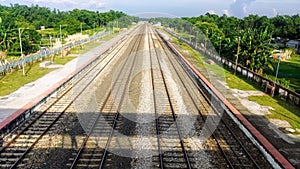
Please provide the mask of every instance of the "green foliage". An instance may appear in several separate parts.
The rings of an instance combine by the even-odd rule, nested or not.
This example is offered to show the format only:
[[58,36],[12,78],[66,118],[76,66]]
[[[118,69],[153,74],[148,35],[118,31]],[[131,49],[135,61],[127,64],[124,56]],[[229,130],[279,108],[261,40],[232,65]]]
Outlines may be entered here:
[[[98,27],[102,27],[107,25],[111,22],[120,18],[121,22],[119,26],[126,27],[138,18],[128,16],[122,12],[116,11],[110,11],[101,13],[93,11],[75,9],[71,11],[60,11],[55,9],[51,11],[49,8],[39,7],[38,5],[29,7],[25,5],[14,4],[9,7],[0,5],[0,51],[4,51],[8,53],[13,53],[20,52],[20,46],[19,41],[18,28],[22,28],[21,30],[22,48],[25,55],[39,50],[45,40],[41,37],[49,38],[49,36],[55,37],[59,37],[60,33],[60,26],[62,30],[63,37],[79,32],[92,29],[97,30]],[[48,30],[53,30],[48,32],[40,31],[42,25]]]
[[[198,44],[203,44],[208,50],[212,50],[216,49],[222,56],[234,61],[238,53],[238,63],[262,75],[266,71],[270,70],[273,71],[274,67],[269,57],[274,47],[270,45],[273,38],[278,37],[284,37],[296,39],[300,37],[300,15],[288,16],[277,16],[273,18],[269,18],[265,16],[250,15],[242,19],[231,17],[225,15],[221,16],[207,13],[208,14],[196,17],[177,19],[156,18],[149,21],[153,23],[161,22],[163,26],[172,28],[177,32],[184,35],[190,34],[189,39],[193,42],[197,41]],[[240,47],[238,52],[238,43]],[[209,38],[210,42],[207,42]]]
[[287,88],[289,88],[290,82],[291,81],[284,79],[286,78],[281,78],[277,80],[279,81],[278,82],[282,85]]

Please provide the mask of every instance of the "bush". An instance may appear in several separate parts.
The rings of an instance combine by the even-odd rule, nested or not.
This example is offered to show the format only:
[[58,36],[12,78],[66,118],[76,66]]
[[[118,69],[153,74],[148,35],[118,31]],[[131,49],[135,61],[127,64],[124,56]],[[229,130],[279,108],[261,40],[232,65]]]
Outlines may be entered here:
[[279,83],[280,84],[285,87],[288,88],[289,88],[290,82],[291,81],[284,79],[286,78],[282,78],[277,80]]

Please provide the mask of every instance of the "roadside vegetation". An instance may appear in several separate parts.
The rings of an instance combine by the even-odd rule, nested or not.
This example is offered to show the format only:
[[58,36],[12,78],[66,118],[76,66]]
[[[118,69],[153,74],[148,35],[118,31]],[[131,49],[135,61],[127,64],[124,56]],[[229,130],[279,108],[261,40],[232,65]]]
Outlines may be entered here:
[[40,68],[39,63],[46,60],[53,61],[53,64],[61,64],[63,65],[73,59],[78,55],[92,49],[103,42],[114,37],[122,28],[126,28],[134,22],[138,22],[138,18],[130,16],[122,12],[118,11],[99,12],[93,11],[75,9],[71,11],[60,11],[56,9],[51,10],[45,7],[20,5],[18,4],[12,4],[9,6],[4,6],[0,5],[0,65],[4,65],[9,62],[21,59],[21,48],[23,56],[29,55],[40,51],[42,47],[47,49],[57,45],[66,44],[65,40],[71,35],[78,34],[86,37],[91,36],[101,31],[112,31],[113,33],[103,38],[71,49],[70,54],[72,55],[61,58],[61,53],[51,58],[44,58],[41,60],[36,60],[31,63],[27,63],[24,69],[26,74],[23,74],[21,67],[17,67],[11,70],[0,72],[0,96],[4,96],[16,90],[20,87],[41,77],[53,70],[48,68]]
[[[283,42],[277,43],[276,41],[279,36],[282,39],[300,39],[300,15],[287,16],[287,15],[270,18],[265,16],[251,15],[241,19],[231,16],[230,17],[225,15],[221,16],[207,13],[207,14],[196,17],[186,18],[175,18],[171,19],[167,18],[155,18],[150,20],[151,23],[158,23],[166,28],[170,29],[178,34],[183,38],[193,43],[206,48],[206,50],[215,53],[220,53],[221,56],[233,61],[259,74],[271,79],[275,80],[275,78],[277,67],[277,60],[271,57],[276,50],[285,50]],[[291,60],[288,56],[285,62],[281,60],[277,82],[286,87],[298,92],[300,79],[298,71],[295,71],[300,65],[298,61],[299,55],[292,54]]]
[[176,44],[180,46],[183,50],[185,53],[186,51],[189,56],[195,57],[194,58],[197,62],[197,66],[204,69],[208,69],[214,72],[217,76],[221,77],[225,75],[226,80],[228,87],[237,89],[242,90],[262,90],[262,88],[260,87],[255,83],[250,80],[243,77],[234,75],[234,71],[228,70],[217,64],[207,64],[209,58],[206,57],[202,55],[187,44],[179,41],[178,39],[172,37],[172,41]]
[[[258,90],[263,91],[263,88],[258,85],[254,82],[244,77],[245,76],[234,75],[234,72],[223,67],[217,64],[207,64],[208,58],[200,54],[188,45],[186,43],[180,42],[177,38],[172,38],[172,41],[181,48],[185,55],[191,57],[196,60],[197,66],[204,69],[208,69],[218,76],[223,77],[225,74],[226,81],[226,85],[232,89],[236,89],[246,91],[251,91]],[[277,119],[287,121],[291,125],[293,129],[300,129],[300,108],[284,100],[277,96],[272,98],[271,96],[265,95],[263,96],[248,96],[248,100],[256,102],[261,105],[264,106],[272,107],[271,114],[266,114],[265,117],[271,119]],[[290,68],[288,63],[283,66],[283,71]],[[293,59],[292,63],[296,63],[299,61],[297,57],[296,59]],[[299,134],[299,131],[294,132]]]
[[138,21],[138,17],[133,17],[119,11],[100,12],[75,9],[71,11],[60,11],[56,9],[52,10],[45,7],[20,5],[18,4],[12,4],[9,6],[4,6],[0,5],[0,65],[13,60],[17,60],[21,58],[21,48],[23,56],[40,51],[41,47],[51,47],[57,44],[66,44],[65,40],[69,35],[80,34],[90,36],[100,31],[106,31],[110,30],[117,31],[122,28],[126,28],[134,22]]
[[[292,54],[290,59],[284,61],[280,61],[279,66],[278,76],[278,80],[283,86],[287,87],[293,91],[300,93],[300,55],[296,54]],[[270,79],[275,80],[275,76],[272,72],[268,72],[268,73],[266,76]],[[272,61],[272,65],[273,64],[276,69],[278,65],[278,61]]]

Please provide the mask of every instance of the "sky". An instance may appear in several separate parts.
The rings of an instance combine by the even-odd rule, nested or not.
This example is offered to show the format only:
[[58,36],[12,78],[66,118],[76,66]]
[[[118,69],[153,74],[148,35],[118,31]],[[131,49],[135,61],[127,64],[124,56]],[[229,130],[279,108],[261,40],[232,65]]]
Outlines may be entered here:
[[117,10],[132,15],[138,15],[142,13],[163,13],[178,17],[189,17],[203,15],[208,12],[213,14],[234,16],[242,18],[250,14],[264,15],[270,17],[278,15],[289,15],[300,14],[300,0],[0,0],[0,4],[8,6],[11,4],[34,5],[38,4],[40,6],[52,9],[56,8],[62,11],[68,11],[76,8],[104,12],[110,10]]

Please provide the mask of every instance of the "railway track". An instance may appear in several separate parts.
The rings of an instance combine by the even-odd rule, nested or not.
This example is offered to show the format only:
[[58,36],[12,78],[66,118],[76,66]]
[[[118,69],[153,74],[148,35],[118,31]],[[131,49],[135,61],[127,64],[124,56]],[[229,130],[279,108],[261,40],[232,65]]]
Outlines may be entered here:
[[[95,112],[89,113],[81,112],[81,115],[88,117],[82,127],[85,129],[86,135],[79,137],[80,146],[73,149],[73,154],[67,157],[68,161],[63,168],[175,168],[272,168],[267,159],[244,133],[225,112],[219,102],[210,97],[182,60],[169,49],[161,37],[161,33],[156,31],[151,25],[143,24],[137,28],[107,54],[92,64],[66,85],[63,90],[59,91],[36,111],[29,119],[22,124],[7,137],[4,146],[0,151],[0,168],[22,168],[30,163],[29,158],[35,146],[41,139],[45,139],[49,133],[58,122],[62,123],[62,118],[69,109],[76,107],[75,102],[79,100],[79,106],[84,105],[89,110],[89,92],[95,92],[97,103]],[[128,101],[133,104],[134,109],[127,109]],[[143,141],[147,141],[152,144],[144,146]]]
[[[177,120],[177,115],[175,111],[177,105],[172,102],[175,102],[174,98],[172,98],[170,89],[168,87],[166,80],[166,76],[165,72],[164,67],[160,51],[156,45],[158,45],[151,40],[155,38],[151,35],[154,33],[152,29],[149,35],[149,48],[155,51],[150,52],[151,62],[152,71],[151,72],[153,91],[154,105],[157,107],[159,103],[156,103],[156,97],[162,97],[167,98],[167,102],[165,102],[166,109],[162,114],[156,107],[155,113],[156,119],[156,128],[158,135],[158,146],[160,162],[159,167],[162,168],[192,168],[192,165],[189,157],[186,149],[180,127]],[[167,131],[168,135],[162,134]],[[155,91],[163,91],[159,93]],[[160,70],[154,72],[153,70]]]
[[[94,121],[91,122],[91,128],[84,140],[80,148],[75,157],[70,159],[71,163],[70,168],[103,168],[105,164],[105,160],[107,159],[109,146],[111,144],[113,135],[117,125],[120,125],[117,123],[123,120],[119,118],[120,114],[120,105],[122,104],[124,97],[124,92],[130,78],[135,62],[135,57],[126,57],[121,69],[123,72],[117,72],[118,75],[110,90],[106,95],[104,101],[101,105],[100,112],[97,116]],[[139,46],[142,36],[140,35],[133,35],[133,36],[138,36],[138,39],[133,42],[133,44],[129,50],[128,56],[129,56],[131,52],[136,50]],[[112,90],[117,90],[117,93],[120,94],[120,103],[116,103],[112,95]],[[118,85],[118,81],[122,81]],[[125,84],[123,80],[127,81]],[[129,64],[131,66],[126,66]]]
[[[229,168],[272,168],[266,159],[258,149],[252,142],[238,127],[230,118],[218,104],[211,103],[210,98],[207,97],[197,83],[186,71],[181,71],[186,69],[182,63],[179,59],[174,59],[174,55],[171,53],[167,53],[168,59],[175,71],[179,78],[179,80],[182,84],[187,92],[191,102],[195,107],[201,118],[198,118],[199,124],[204,124],[206,120],[208,120],[207,116],[212,115],[219,116],[216,121],[206,126],[209,131],[212,135],[213,140],[224,159],[225,159],[226,163],[222,162],[224,163],[220,166],[226,166]],[[164,51],[168,51],[166,46],[162,45]],[[214,124],[218,124],[215,130],[214,128]],[[195,95],[195,91],[200,92]],[[192,83],[187,83],[188,80]]]
[[[207,120],[207,116],[212,114],[214,111],[216,116],[220,116],[216,122],[212,122],[212,124],[206,126],[209,131],[212,135],[213,141],[216,145],[221,154],[225,160],[221,166],[225,166],[229,168],[272,168],[266,159],[258,149],[252,142],[238,127],[226,113],[220,107],[220,105],[212,103],[207,97],[199,86],[197,82],[191,76],[187,77],[185,73],[180,73],[183,75],[179,75],[181,83],[185,85],[185,88],[191,98],[191,100],[198,111],[201,117],[202,118],[198,118],[199,123],[202,124]],[[170,56],[173,54],[169,54],[169,60],[177,74],[179,74],[179,68],[175,67],[176,63],[183,68],[186,69],[182,63],[178,60],[172,59]],[[202,94],[193,95],[192,93],[198,91]],[[214,124],[218,124],[218,125],[215,131],[213,127],[210,127],[215,125]],[[187,79],[191,79],[191,83],[186,83]],[[195,84],[192,86],[188,84]]]
[[[122,44],[117,47],[112,54],[100,58],[97,62],[93,63],[89,69],[86,69],[81,72],[78,78],[74,79],[64,86],[63,90],[58,91],[55,96],[47,100],[39,109],[32,113],[32,116],[17,128],[9,135],[5,137],[5,141],[3,146],[0,151],[0,168],[18,168],[26,166],[29,162],[27,156],[34,147],[42,137],[46,136],[47,132],[56,124],[57,124],[66,111],[70,108],[76,98],[81,95],[84,90],[87,89],[92,82],[113,59],[116,53],[118,53],[124,45],[128,44],[124,41]],[[74,85],[77,85],[76,89],[81,89],[74,91]]]

